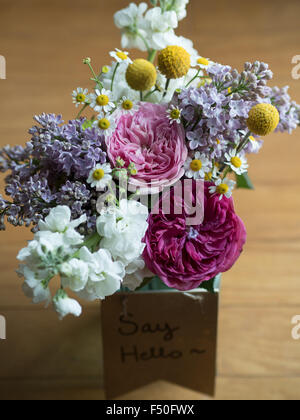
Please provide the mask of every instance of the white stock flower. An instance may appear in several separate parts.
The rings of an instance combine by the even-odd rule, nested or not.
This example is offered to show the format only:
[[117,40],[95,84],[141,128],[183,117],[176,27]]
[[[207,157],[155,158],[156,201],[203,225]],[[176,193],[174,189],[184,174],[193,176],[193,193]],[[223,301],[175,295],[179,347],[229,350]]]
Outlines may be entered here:
[[149,278],[154,276],[154,274],[147,268],[143,259],[141,258],[136,259],[134,262],[127,266],[126,271],[126,277],[125,277],[123,282],[123,286],[128,288],[129,290],[134,291],[139,287],[141,286],[145,278]]
[[58,206],[51,210],[49,215],[45,219],[45,221],[39,221],[39,227],[40,231],[46,231],[66,233],[67,229],[74,229],[76,228],[87,220],[86,215],[81,216],[80,218],[73,221],[71,221],[71,211],[69,207],[65,206]]
[[97,220],[97,228],[99,235],[103,238],[101,241],[101,247],[109,250],[114,259],[118,259],[124,263],[127,266],[139,257],[142,253],[145,247],[142,241],[148,227],[147,218],[148,220],[148,208],[134,200],[129,200],[123,199],[120,203],[119,207],[111,207],[106,210],[104,210]]
[[95,253],[91,253],[86,247],[82,247],[79,253],[79,258],[88,265],[88,280],[84,289],[77,293],[80,298],[91,301],[98,299],[105,299],[105,297],[110,296],[117,292],[120,288],[125,272],[124,264],[120,261],[114,262],[109,251],[105,249],[101,249]]
[[189,2],[189,0],[171,0],[173,1],[172,8],[176,13],[179,21],[183,20],[187,15],[187,13],[186,8]]
[[26,265],[21,265],[17,271],[18,275],[24,277],[25,281],[22,287],[24,294],[31,299],[34,304],[39,304],[45,302],[47,307],[51,301],[51,294],[49,288],[42,283],[43,278],[47,278],[47,272],[43,271],[45,272],[36,273],[31,270]]
[[119,11],[115,14],[114,19],[115,24],[122,32],[122,36],[121,43],[123,48],[133,49],[136,48],[142,51],[146,51],[147,48],[143,40],[147,35],[144,29],[145,24],[144,19],[144,14],[148,7],[146,3],[143,2],[138,5],[132,3],[126,8]]
[[66,288],[70,288],[72,291],[77,292],[83,290],[86,285],[88,280],[89,270],[89,266],[85,262],[78,259],[73,259],[68,262],[66,262],[62,265],[60,269],[62,285]]
[[55,310],[58,314],[61,320],[68,315],[72,315],[76,317],[80,316],[82,312],[82,309],[80,305],[76,300],[72,299],[69,298],[67,294],[63,290],[59,290],[56,295],[53,299],[53,305]]
[[172,40],[174,36],[174,29],[178,27],[178,19],[175,11],[170,11],[162,12],[162,10],[159,6],[148,10],[145,16],[145,28],[147,35],[147,41],[150,48],[157,50],[161,50],[172,44]]

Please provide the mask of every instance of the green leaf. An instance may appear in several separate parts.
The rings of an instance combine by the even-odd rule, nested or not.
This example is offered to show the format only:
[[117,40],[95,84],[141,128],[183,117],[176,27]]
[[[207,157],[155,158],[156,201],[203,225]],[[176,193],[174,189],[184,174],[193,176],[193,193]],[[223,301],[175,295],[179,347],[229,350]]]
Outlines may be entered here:
[[216,278],[212,278],[211,280],[201,283],[200,288],[204,289],[211,293],[215,293],[215,282]]
[[249,173],[245,173],[241,175],[236,175],[237,183],[237,188],[248,189],[254,190],[254,186],[248,174]]

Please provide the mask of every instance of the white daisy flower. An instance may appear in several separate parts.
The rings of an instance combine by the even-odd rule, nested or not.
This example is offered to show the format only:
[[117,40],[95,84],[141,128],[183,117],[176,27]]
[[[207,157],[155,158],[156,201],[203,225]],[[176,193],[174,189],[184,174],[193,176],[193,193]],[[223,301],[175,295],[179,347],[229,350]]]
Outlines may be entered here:
[[94,126],[100,130],[102,134],[106,136],[106,137],[111,135],[115,130],[116,129],[116,125],[115,118],[112,117],[114,116],[104,116],[103,114],[99,114],[97,118],[94,123]]
[[172,104],[168,110],[167,109],[167,114],[171,124],[178,123],[176,124],[181,124],[181,121],[182,109],[179,108],[173,105]]
[[206,70],[215,63],[210,60],[210,59],[204,57],[198,56],[194,56],[191,61],[192,67],[197,67],[203,70]]
[[89,103],[89,98],[90,100],[88,93],[88,89],[79,88],[75,89],[72,94],[73,102],[76,106],[77,107],[84,104]]
[[205,175],[205,181],[212,181],[218,178],[219,176],[219,165],[217,164],[215,164],[213,168],[208,172]]
[[91,170],[87,181],[91,186],[91,187],[95,187],[98,190],[104,190],[112,179],[112,169],[109,163],[104,163],[106,164],[97,164],[93,170]]
[[188,178],[199,179],[205,179],[205,174],[209,173],[211,171],[212,165],[208,158],[207,157],[199,152],[196,152],[194,159],[190,157],[187,160],[184,166],[185,170],[185,174]]
[[129,53],[127,51],[123,51],[116,48],[115,51],[111,51],[110,54],[111,58],[112,57],[119,63],[125,62],[129,64],[133,62],[132,61],[129,57]]
[[216,194],[220,195],[219,200],[222,200],[224,196],[229,199],[232,195],[236,182],[231,180],[227,178],[223,179],[220,178],[216,181],[214,186],[209,187],[209,192],[212,194]]
[[90,97],[91,102],[90,106],[97,112],[108,112],[114,108],[115,108],[115,104],[112,102],[110,98],[112,97],[112,92],[105,89],[100,90],[96,89],[94,94],[91,94]]
[[125,96],[123,96],[119,102],[118,105],[119,110],[125,113],[133,114],[138,111],[139,107],[137,103]]
[[232,149],[230,152],[225,154],[225,158],[226,160],[225,164],[229,166],[237,175],[242,175],[242,174],[247,172],[249,166],[246,159],[243,155],[239,154],[236,149]]

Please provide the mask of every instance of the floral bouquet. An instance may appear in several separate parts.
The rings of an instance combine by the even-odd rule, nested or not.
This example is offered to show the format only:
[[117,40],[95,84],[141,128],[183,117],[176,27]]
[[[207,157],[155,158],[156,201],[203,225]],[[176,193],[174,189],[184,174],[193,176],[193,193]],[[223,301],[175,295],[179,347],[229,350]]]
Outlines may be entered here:
[[[134,291],[147,286],[155,288],[158,284],[181,291],[188,291],[199,287],[211,290],[215,277],[230,269],[241,254],[246,238],[245,226],[235,212],[232,195],[235,188],[253,188],[248,173],[247,155],[259,152],[263,144],[263,137],[273,132],[291,132],[300,124],[300,106],[291,101],[287,88],[268,87],[272,74],[266,63],[246,63],[242,72],[199,55],[191,41],[175,34],[179,21],[185,17],[188,0],[151,0],[150,9],[145,3],[133,4],[115,14],[115,25],[122,30],[122,48],[110,52],[113,62],[96,70],[89,57],[83,60],[91,72],[92,89],[78,88],[71,95],[79,112],[74,120],[64,123],[60,115],[44,114],[35,117],[36,125],[29,130],[31,138],[25,146],[5,147],[0,151],[0,167],[2,172],[10,171],[6,178],[5,197],[0,196],[0,228],[5,229],[4,220],[14,225],[31,227],[35,238],[17,255],[21,263],[17,273],[24,279],[23,291],[35,304],[51,302],[61,318],[69,314],[80,316],[82,309],[75,296],[91,301],[113,295],[121,290]],[[148,58],[131,59],[128,51],[132,47],[148,54]],[[60,276],[60,287],[53,295],[52,280]]]

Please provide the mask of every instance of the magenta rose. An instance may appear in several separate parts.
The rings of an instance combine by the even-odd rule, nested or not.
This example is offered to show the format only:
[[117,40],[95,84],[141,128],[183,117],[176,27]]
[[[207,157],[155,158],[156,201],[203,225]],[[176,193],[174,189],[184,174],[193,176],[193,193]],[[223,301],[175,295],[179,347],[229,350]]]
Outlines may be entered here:
[[[185,212],[183,200],[175,194],[175,189],[171,188],[171,214],[165,214],[162,210],[162,200],[167,198],[161,197],[160,208],[156,214],[151,213],[149,217],[149,227],[144,240],[146,244],[143,256],[148,268],[159,277],[167,286],[183,291],[191,290],[200,286],[202,282],[208,281],[220,273],[226,272],[232,267],[239,257],[246,241],[246,231],[243,223],[235,212],[232,198],[219,200],[219,196],[209,194],[209,187],[213,184],[206,182],[204,186],[204,220],[202,224],[195,226],[188,225],[187,221],[190,215]],[[178,201],[182,206],[182,215],[177,211],[172,210],[174,201],[178,207]],[[192,188],[195,200],[195,183]]]
[[177,124],[171,124],[167,116],[165,105],[161,105],[146,103],[145,102],[135,114],[124,114],[119,118],[115,132],[110,137],[107,142],[108,155],[113,166],[120,156],[128,166],[132,161],[136,166],[138,172],[136,176],[132,177],[130,183],[136,187],[140,187],[142,193],[155,192],[159,192],[165,187],[175,184],[184,174],[183,166],[187,158],[188,151],[185,142],[185,135],[183,127]]

